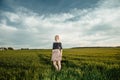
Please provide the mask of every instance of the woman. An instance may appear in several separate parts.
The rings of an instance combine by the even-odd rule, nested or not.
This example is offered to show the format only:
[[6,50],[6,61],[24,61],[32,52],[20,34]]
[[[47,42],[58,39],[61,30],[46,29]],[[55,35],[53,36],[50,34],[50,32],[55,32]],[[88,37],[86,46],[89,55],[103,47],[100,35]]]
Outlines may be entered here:
[[53,64],[56,69],[56,70],[60,71],[61,70],[61,66],[62,54],[62,44],[59,39],[59,35],[56,35],[55,38],[55,42],[53,43],[52,56],[51,60],[53,61]]

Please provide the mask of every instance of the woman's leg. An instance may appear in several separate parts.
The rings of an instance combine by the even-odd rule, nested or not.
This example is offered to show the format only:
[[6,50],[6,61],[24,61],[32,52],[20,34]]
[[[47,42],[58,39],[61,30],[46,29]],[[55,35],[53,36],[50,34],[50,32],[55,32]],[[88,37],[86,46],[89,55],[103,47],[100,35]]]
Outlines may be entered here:
[[53,61],[53,64],[56,69],[57,70],[58,70],[57,61]]
[[61,61],[58,61],[58,70],[61,70]]

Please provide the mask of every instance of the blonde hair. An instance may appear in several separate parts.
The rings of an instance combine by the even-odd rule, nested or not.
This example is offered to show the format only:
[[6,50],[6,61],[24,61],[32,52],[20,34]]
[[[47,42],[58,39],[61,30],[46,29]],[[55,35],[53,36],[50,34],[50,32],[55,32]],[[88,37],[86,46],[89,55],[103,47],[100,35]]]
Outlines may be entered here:
[[59,35],[55,35],[55,41],[59,41]]

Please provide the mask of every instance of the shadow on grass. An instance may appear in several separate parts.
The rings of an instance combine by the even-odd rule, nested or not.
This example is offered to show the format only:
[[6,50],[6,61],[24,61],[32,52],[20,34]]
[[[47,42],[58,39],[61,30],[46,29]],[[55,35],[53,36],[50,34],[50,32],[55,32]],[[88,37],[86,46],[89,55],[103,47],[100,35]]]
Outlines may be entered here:
[[105,76],[106,74],[107,79],[112,80],[120,80],[120,68],[114,68],[110,69],[106,70]]
[[120,53],[116,53],[118,54],[115,54],[115,58],[118,60],[120,60]]
[[40,54],[38,55],[39,59],[39,62],[43,64],[44,65],[51,65],[50,57],[48,56],[42,55],[44,54]]
[[2,62],[0,62],[0,67],[7,69],[13,69],[11,68],[15,69],[13,68],[18,68],[22,69],[27,70],[31,68],[32,67],[28,65],[26,66],[27,65],[15,64],[10,64]]

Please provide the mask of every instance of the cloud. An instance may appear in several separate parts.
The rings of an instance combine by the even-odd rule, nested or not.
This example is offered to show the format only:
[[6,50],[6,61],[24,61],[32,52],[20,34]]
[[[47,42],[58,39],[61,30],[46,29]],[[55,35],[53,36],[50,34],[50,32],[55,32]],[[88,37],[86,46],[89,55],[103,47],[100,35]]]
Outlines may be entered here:
[[0,45],[3,46],[8,46],[21,47],[40,48],[50,48],[52,47],[52,43],[54,40],[54,36],[57,34],[59,34],[63,43],[63,47],[67,47],[86,46],[115,46],[120,45],[120,38],[118,37],[120,34],[120,30],[119,32],[120,26],[119,27],[120,19],[120,15],[119,17],[120,11],[119,12],[120,8],[119,0],[115,0],[113,3],[113,0],[109,0],[103,1],[102,0],[97,3],[97,7],[92,8],[80,9],[74,8],[72,9],[68,12],[57,13],[41,14],[31,11],[31,10],[24,7],[19,7],[15,9],[15,12],[4,11],[0,11],[2,12],[1,16],[3,16],[0,21],[0,37],[1,37],[0,41]]

